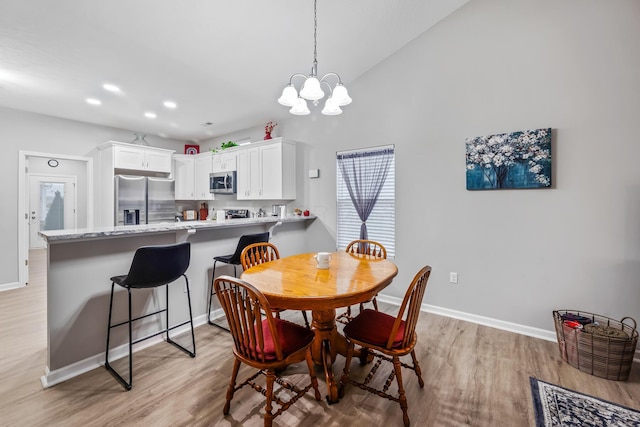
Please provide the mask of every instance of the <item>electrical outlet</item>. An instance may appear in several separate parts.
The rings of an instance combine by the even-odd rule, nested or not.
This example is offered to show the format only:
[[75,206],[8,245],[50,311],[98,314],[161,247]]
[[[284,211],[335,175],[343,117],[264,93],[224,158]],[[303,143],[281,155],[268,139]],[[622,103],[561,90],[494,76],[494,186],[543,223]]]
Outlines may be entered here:
[[458,284],[458,273],[456,272],[450,272],[450,283]]
[[[183,292],[186,293],[187,293],[187,284],[188,282],[185,282],[183,286]],[[190,284],[189,282],[189,293],[191,291]]]

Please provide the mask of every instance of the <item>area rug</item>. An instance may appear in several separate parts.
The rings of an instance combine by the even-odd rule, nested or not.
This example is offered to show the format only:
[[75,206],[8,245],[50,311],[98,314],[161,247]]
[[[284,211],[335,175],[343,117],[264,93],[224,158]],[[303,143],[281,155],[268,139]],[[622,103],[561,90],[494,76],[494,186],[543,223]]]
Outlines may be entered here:
[[538,380],[530,376],[531,390],[534,404],[536,423],[536,427],[554,427],[558,426],[567,427],[579,426],[626,427],[640,427],[640,411],[625,407],[594,397]]

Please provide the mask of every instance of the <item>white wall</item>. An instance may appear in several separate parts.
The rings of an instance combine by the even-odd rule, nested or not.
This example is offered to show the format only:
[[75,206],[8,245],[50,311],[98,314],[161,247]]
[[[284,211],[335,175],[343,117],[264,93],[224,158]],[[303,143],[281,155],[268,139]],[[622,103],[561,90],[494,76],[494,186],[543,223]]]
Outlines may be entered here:
[[[640,177],[637,121],[640,116],[640,2],[627,0],[581,0],[518,2],[506,0],[473,0],[349,86],[353,101],[340,117],[323,117],[316,111],[305,117],[294,117],[281,124],[282,135],[311,144],[302,169],[319,168],[321,179],[307,180],[310,209],[319,216],[317,238],[335,237],[335,151],[392,143],[396,145],[397,177],[397,262],[400,273],[388,291],[399,298],[415,273],[425,263],[434,267],[424,303],[552,331],[552,309],[580,309],[619,319],[624,316],[640,317]],[[465,138],[469,137],[544,127],[553,128],[553,189],[533,190],[466,191],[465,177]],[[459,272],[458,285],[447,283],[451,271]]]
[[[133,140],[133,131],[111,128],[35,114],[0,107],[0,145],[4,154],[0,157],[0,168],[2,179],[2,203],[0,203],[0,234],[2,238],[0,242],[0,285],[18,282],[18,209],[17,205],[18,195],[18,162],[20,150],[48,153],[90,157],[95,147],[109,140],[115,140],[127,142]],[[170,148],[182,153],[183,142],[147,136],[147,141],[152,145],[164,148]]]

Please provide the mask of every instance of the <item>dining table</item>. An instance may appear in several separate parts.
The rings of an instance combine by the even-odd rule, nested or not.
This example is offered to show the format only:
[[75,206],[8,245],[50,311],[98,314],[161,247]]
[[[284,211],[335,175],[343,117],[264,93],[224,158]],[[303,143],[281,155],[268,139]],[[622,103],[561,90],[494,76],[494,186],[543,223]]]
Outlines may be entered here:
[[337,354],[346,355],[347,347],[347,340],[338,330],[336,324],[336,309],[368,301],[389,285],[397,274],[397,267],[392,261],[368,256],[337,251],[332,253],[328,268],[318,268],[314,253],[306,253],[285,257],[251,267],[242,273],[241,278],[250,283],[264,294],[271,306],[279,309],[308,310],[312,312],[312,320],[311,327],[315,335],[311,348],[313,360],[324,368],[327,390],[327,401],[335,404],[338,400],[338,380],[334,378],[333,365]]

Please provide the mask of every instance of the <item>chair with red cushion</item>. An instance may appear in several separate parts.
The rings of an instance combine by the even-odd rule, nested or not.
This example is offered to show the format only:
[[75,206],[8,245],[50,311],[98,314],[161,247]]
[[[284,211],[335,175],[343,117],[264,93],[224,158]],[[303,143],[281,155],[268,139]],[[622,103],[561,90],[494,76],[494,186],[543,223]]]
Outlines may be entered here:
[[[229,413],[231,401],[236,391],[248,384],[254,389],[266,396],[264,426],[271,426],[273,420],[313,387],[316,400],[321,400],[311,354],[311,344],[314,338],[314,332],[300,325],[274,317],[268,301],[260,291],[247,282],[228,276],[219,276],[214,283],[215,292],[225,313],[233,340],[234,365],[226,396],[226,403],[223,409],[224,416]],[[281,371],[289,365],[306,360],[311,382],[303,388],[275,377],[277,371]],[[241,362],[259,370],[240,384],[235,384]],[[255,381],[259,374],[265,374],[267,384],[263,387]],[[288,393],[280,393],[273,388],[276,382],[283,388],[289,389]],[[293,395],[289,400],[284,400],[283,396]],[[279,406],[274,413],[274,403]]]
[[[344,251],[351,254],[357,254],[364,257],[386,259],[387,255],[386,248],[381,243],[371,240],[356,239],[350,242]],[[336,321],[346,324],[353,319],[351,307],[350,305],[345,311],[336,317]],[[376,297],[374,296],[371,301],[377,312],[378,308]],[[360,304],[360,312],[364,311],[364,303],[369,302],[366,301]]]
[[[347,383],[354,385],[364,390],[399,403],[403,412],[403,421],[405,426],[410,426],[410,421],[407,412],[408,407],[401,374],[402,367],[413,370],[418,378],[420,388],[425,387],[419,364],[414,351],[417,340],[415,329],[420,311],[420,307],[431,271],[431,266],[425,266],[415,276],[406,293],[398,313],[396,317],[378,311],[367,309],[363,311],[344,327],[344,334],[348,341],[346,360],[339,391],[340,398],[344,395],[345,387]],[[367,354],[371,353],[378,359],[367,376],[362,382],[357,381],[349,376],[350,367],[355,345],[362,347],[361,356],[361,363],[366,360]],[[370,385],[373,376],[383,361],[393,362],[393,370],[387,379],[383,389],[379,390],[374,388]],[[398,387],[398,396],[391,395],[387,392],[395,375]],[[413,365],[400,362],[400,357],[411,354]]]
[[[244,248],[240,256],[240,261],[244,271],[254,266],[275,260],[280,259],[279,251],[274,244],[267,242],[258,242],[250,245]],[[306,311],[301,310],[306,327],[310,328]],[[285,310],[283,310],[272,307],[272,311],[276,313],[276,317],[280,317],[279,313]]]

